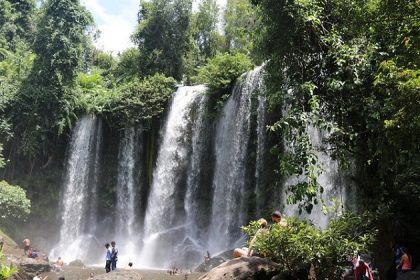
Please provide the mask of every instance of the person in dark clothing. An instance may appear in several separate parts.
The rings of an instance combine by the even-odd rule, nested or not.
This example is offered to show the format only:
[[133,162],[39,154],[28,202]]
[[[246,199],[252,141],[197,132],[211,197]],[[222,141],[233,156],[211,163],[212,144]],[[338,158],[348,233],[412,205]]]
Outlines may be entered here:
[[111,263],[112,271],[116,271],[117,269],[118,253],[118,249],[116,247],[116,243],[117,242],[113,241],[111,243],[112,248],[111,251],[112,252]]

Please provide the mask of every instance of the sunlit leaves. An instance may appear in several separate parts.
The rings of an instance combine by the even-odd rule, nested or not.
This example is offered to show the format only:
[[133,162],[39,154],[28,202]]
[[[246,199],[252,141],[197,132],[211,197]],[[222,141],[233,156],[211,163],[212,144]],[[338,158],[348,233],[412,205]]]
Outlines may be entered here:
[[[273,225],[267,234],[259,235],[255,243],[255,249],[261,254],[277,262],[281,267],[280,271],[285,271],[296,277],[301,273],[307,277],[311,265],[315,268],[315,272],[317,279],[340,279],[344,270],[348,265],[349,257],[353,256],[355,252],[368,252],[370,248],[373,244],[377,235],[377,231],[373,224],[373,216],[369,214],[354,215],[356,214],[344,214],[343,216],[332,220],[326,229],[319,229],[312,225],[308,222],[299,220],[295,218],[287,218],[288,227]],[[255,235],[258,225],[256,222],[251,222],[249,226],[243,227],[243,231],[251,238]]]
[[4,181],[0,181],[0,220],[10,219],[25,220],[30,213],[30,209],[31,205],[29,200],[26,196],[26,192],[20,187],[11,185]]
[[210,60],[209,60],[207,64],[198,70],[198,75],[193,78],[194,81],[207,84],[211,92],[212,91],[226,91],[232,88],[235,82],[238,77],[252,68],[253,64],[248,56],[240,53],[233,55],[226,53],[217,56]]

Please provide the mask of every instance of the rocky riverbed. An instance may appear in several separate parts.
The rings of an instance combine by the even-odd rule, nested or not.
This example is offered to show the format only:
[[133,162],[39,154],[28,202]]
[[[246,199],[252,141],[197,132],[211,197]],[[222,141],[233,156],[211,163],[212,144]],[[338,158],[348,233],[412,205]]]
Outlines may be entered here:
[[[58,273],[54,272],[44,273],[41,274],[42,278],[48,276],[47,280],[57,280],[60,276],[64,276],[66,280],[77,280],[81,279],[83,280],[88,279],[92,272],[97,278],[113,280],[113,273],[106,274],[104,268],[88,267],[84,268],[76,267],[64,267],[63,272]],[[169,275],[166,271],[156,270],[132,270],[139,274],[143,280],[197,280],[205,273],[182,273],[175,275]],[[116,280],[123,279],[123,275],[116,275],[119,277],[114,277]],[[126,271],[122,269],[119,271],[123,272]],[[106,278],[101,276],[108,276]]]

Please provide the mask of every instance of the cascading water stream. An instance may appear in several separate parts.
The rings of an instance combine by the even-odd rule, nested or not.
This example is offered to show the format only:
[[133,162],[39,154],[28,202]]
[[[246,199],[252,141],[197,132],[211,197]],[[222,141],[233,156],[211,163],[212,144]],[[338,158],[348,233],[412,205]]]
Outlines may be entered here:
[[255,189],[254,189],[256,204],[256,212],[258,217],[263,216],[263,210],[264,196],[263,198],[264,178],[265,160],[266,156],[267,134],[266,128],[267,122],[266,118],[267,112],[267,101],[265,96],[259,93],[258,97],[257,120],[257,140],[256,155],[255,178]]
[[[328,138],[328,133],[325,131],[312,125],[307,125],[306,130],[310,142],[314,149],[319,162],[320,174],[317,179],[317,183],[323,187],[323,193],[317,194],[323,199],[323,204],[320,202],[314,206],[310,214],[303,211],[301,215],[297,206],[286,203],[286,199],[284,199],[285,211],[286,216],[300,216],[303,218],[311,220],[315,225],[321,228],[325,228],[332,217],[341,214],[343,208],[346,207],[346,202],[347,198],[346,191],[349,188],[340,171],[339,163],[328,154],[329,146],[326,142]],[[302,175],[300,176],[292,176],[286,179],[284,186],[285,191],[290,186],[307,179]],[[291,148],[286,144],[285,151],[289,152]],[[283,197],[287,198],[287,192]]]
[[100,179],[100,171],[102,156],[101,154],[102,150],[102,145],[103,125],[101,120],[97,120],[97,125],[95,137],[96,139],[95,148],[93,176],[93,181],[92,187],[90,191],[90,201],[89,208],[90,206],[89,215],[89,222],[88,222],[91,232],[96,232],[97,229],[96,226],[98,222],[97,217],[98,219],[98,183]]
[[[97,200],[97,184],[99,168],[99,160],[102,131],[102,125],[100,120],[93,116],[83,116],[78,122],[75,127],[70,144],[65,177],[62,190],[61,201],[61,215],[62,223],[60,233],[60,242],[53,250],[50,257],[54,259],[60,256],[66,261],[71,261],[76,259],[80,259],[84,261],[88,260],[89,252],[88,248],[95,241],[94,234],[96,224],[95,220]],[[87,250],[81,250],[80,247],[87,248]]]
[[190,257],[186,264],[187,266],[196,265],[202,260],[202,252],[204,249],[205,234],[200,226],[202,222],[202,214],[203,210],[206,206],[202,204],[199,196],[204,192],[202,183],[200,180],[203,171],[201,168],[201,164],[205,155],[207,142],[205,138],[207,137],[205,123],[207,111],[206,108],[209,99],[207,94],[202,94],[198,99],[196,107],[196,118],[192,126],[192,136],[190,165],[187,174],[187,187],[184,204],[186,219],[186,224],[189,225],[186,229],[186,237],[184,241],[181,245],[184,252],[197,252],[195,255]]
[[204,93],[206,89],[204,86],[195,86],[193,87],[180,87],[174,95],[171,102],[165,126],[163,130],[162,141],[159,151],[155,169],[153,173],[153,181],[149,196],[144,225],[145,232],[144,245],[141,253],[140,262],[143,267],[170,267],[176,259],[179,252],[175,252],[176,244],[181,243],[185,236],[185,226],[179,226],[185,223],[184,209],[179,207],[182,202],[178,199],[186,194],[182,189],[182,182],[189,164],[191,147],[191,134],[192,118],[191,114],[193,106]]
[[140,199],[138,196],[141,187],[140,180],[135,179],[143,175],[138,173],[141,169],[137,168],[140,155],[143,144],[141,140],[141,131],[132,127],[125,129],[123,136],[120,141],[118,160],[117,198],[116,210],[115,235],[119,243],[120,250],[122,253],[120,256],[120,262],[127,263],[135,259],[138,254],[137,248],[140,240],[138,220],[137,212],[140,206],[139,203]]
[[231,96],[223,108],[222,115],[218,121],[215,142],[215,172],[213,180],[214,195],[213,196],[211,223],[209,229],[209,236],[208,247],[212,253],[231,248],[241,237],[240,228],[245,222],[246,216],[245,186],[246,174],[246,163],[248,147],[251,129],[251,95],[258,88],[260,81],[260,67],[252,71],[248,72],[244,77],[244,81],[237,82]]
[[[273,138],[267,134],[266,128],[272,116],[267,110],[267,101],[263,93],[264,89],[260,67],[243,75],[235,86],[233,92],[215,120],[211,116],[214,96],[207,94],[205,86],[179,87],[168,105],[168,111],[161,133],[161,138],[150,189],[146,184],[143,148],[149,143],[143,140],[144,132],[136,128],[126,128],[120,138],[119,149],[104,149],[106,155],[102,157],[102,129],[101,120],[91,116],[82,117],[75,127],[68,150],[67,167],[62,188],[61,201],[62,225],[60,231],[60,243],[50,254],[52,260],[60,256],[67,262],[78,258],[87,263],[102,261],[103,241],[115,239],[120,250],[120,263],[134,262],[136,266],[147,268],[167,268],[173,266],[191,269],[201,261],[207,249],[214,255],[238,245],[243,241],[240,228],[251,219],[269,216],[270,207],[280,208],[284,201],[277,197],[277,191],[271,189],[270,159],[268,144]],[[318,181],[325,189],[323,196],[327,202],[337,198],[346,204],[347,183],[340,174],[339,165],[325,151],[329,148],[324,141],[329,135],[309,124],[306,128],[310,140],[324,169]],[[108,184],[116,188],[116,209],[106,209],[105,213],[98,212],[98,185],[102,158],[116,158],[118,152],[118,165],[115,160],[103,167],[118,176]],[[323,215],[321,207],[315,207],[312,214],[304,216],[322,228],[331,217]],[[285,212],[289,217],[299,215],[296,205],[286,205]],[[305,179],[301,177],[285,178],[284,188]],[[291,151],[290,143],[285,143],[285,152]],[[106,129],[105,133],[114,133]]]

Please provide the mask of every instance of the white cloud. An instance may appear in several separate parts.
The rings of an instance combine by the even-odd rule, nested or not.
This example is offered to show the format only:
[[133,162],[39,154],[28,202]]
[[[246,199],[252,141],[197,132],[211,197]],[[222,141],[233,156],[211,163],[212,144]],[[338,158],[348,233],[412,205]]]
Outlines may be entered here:
[[[98,28],[101,32],[100,37],[95,44],[96,47],[102,50],[112,52],[115,54],[133,46],[133,44],[129,38],[134,31],[136,24],[137,4],[135,10],[128,9],[125,11],[115,11],[116,14],[109,13],[102,4],[100,4],[99,0],[83,0],[82,2],[93,15]],[[137,3],[137,1],[126,1],[132,4]],[[126,13],[133,13],[132,15]]]

